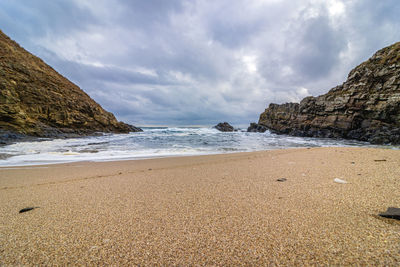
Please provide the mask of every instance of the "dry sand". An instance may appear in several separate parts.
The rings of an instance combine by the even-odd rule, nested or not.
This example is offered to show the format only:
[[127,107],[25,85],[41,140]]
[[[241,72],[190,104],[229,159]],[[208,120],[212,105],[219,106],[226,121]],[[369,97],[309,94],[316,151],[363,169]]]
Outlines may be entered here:
[[[171,265],[317,265],[400,265],[400,222],[375,216],[390,206],[400,207],[400,151],[383,149],[347,148],[311,148],[207,156],[96,163],[79,163],[17,168],[0,168],[0,265],[100,265],[110,264]],[[40,208],[19,214],[19,209],[36,205]],[[348,184],[334,183],[335,178],[346,180]],[[286,182],[277,182],[277,178],[286,178]]]

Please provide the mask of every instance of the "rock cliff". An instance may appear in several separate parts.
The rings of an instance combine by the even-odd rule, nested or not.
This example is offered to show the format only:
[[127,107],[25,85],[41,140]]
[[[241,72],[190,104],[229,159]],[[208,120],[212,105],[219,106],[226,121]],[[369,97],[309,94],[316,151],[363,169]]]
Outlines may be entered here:
[[47,137],[83,135],[92,134],[96,132],[107,132],[126,133],[132,131],[139,131],[140,129],[116,120],[113,114],[106,111],[77,86],[58,73],[39,58],[31,54],[21,47],[2,32],[0,30],[0,134],[7,136],[25,135]]
[[385,143],[400,144],[400,42],[376,52],[372,57],[358,66],[350,72],[346,81],[342,84],[332,89],[326,94],[316,97],[306,97],[300,103],[272,104],[261,114],[258,123],[278,133],[300,136],[339,138],[355,139],[375,143]]

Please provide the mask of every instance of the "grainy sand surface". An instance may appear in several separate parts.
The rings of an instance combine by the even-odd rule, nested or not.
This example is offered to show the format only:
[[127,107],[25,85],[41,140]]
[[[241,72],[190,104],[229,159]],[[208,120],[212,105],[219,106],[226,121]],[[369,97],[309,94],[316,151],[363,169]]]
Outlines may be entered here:
[[[383,149],[345,148],[311,148],[193,157],[170,158],[134,161],[62,164],[36,167],[0,168],[0,265],[124,265],[299,265],[384,265],[395,266],[400,264],[400,222],[375,216],[390,206],[400,207],[400,151]],[[20,214],[19,209],[35,205],[39,208]],[[348,184],[334,183],[335,178],[346,180]],[[277,182],[277,178],[286,178],[286,182]]]

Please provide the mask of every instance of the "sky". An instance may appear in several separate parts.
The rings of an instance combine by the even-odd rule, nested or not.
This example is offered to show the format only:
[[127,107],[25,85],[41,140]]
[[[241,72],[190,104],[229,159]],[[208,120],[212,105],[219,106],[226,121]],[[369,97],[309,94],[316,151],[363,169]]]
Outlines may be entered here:
[[373,55],[376,51],[400,40],[400,0],[212,0],[51,0],[0,0],[0,29],[26,49],[37,56],[80,87],[107,110],[114,113],[118,119],[136,125],[213,125],[222,121],[227,121],[234,125],[245,125],[258,120],[259,115],[271,103],[297,102],[309,95],[317,96],[344,82],[350,70]]

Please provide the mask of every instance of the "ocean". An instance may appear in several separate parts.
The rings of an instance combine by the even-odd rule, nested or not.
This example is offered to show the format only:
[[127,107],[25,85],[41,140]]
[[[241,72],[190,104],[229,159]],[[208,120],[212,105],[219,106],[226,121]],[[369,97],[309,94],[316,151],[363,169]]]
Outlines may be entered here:
[[368,143],[351,140],[343,140],[297,137],[278,135],[269,132],[261,133],[249,133],[244,131],[232,132],[221,132],[212,128],[156,127],[147,127],[141,132],[126,134],[105,134],[101,136],[96,136],[68,139],[42,139],[32,142],[22,142],[0,147],[0,166],[19,166],[62,163],[81,161],[102,161],[125,160],[179,156],[200,155],[255,151],[290,148],[309,147],[347,146],[361,147],[377,147]]

